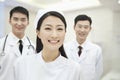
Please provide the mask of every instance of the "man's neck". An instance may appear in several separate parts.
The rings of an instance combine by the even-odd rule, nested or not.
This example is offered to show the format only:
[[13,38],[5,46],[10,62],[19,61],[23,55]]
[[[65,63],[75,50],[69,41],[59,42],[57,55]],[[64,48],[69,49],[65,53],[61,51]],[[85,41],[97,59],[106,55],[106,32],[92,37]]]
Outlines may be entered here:
[[77,39],[77,41],[81,46],[85,41],[86,39]]
[[24,37],[24,33],[22,34],[17,34],[13,32],[14,35],[20,39],[22,39]]

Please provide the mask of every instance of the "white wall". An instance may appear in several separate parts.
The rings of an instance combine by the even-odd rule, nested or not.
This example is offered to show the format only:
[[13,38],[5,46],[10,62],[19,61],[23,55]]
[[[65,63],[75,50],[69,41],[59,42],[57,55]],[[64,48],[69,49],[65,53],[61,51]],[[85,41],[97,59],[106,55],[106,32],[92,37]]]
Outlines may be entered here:
[[116,11],[114,12],[113,23],[113,34],[114,32],[113,37],[114,35],[112,42],[114,42],[114,47],[113,45],[114,52],[112,54],[114,55],[112,56],[113,62],[112,60],[113,65],[112,66],[115,70],[120,72],[120,11]]
[[5,32],[4,27],[4,26],[5,22],[4,24],[5,18],[4,19],[5,14],[4,16],[5,10],[4,12],[5,8],[4,10],[4,4],[0,3],[0,11],[1,9],[0,16],[0,37],[3,37],[4,35],[4,30]]

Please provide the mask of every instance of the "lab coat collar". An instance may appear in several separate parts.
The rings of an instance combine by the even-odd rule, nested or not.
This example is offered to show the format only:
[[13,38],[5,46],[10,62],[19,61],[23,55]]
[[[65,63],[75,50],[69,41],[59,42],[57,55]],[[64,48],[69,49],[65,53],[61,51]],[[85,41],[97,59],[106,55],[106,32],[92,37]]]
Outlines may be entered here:
[[[18,45],[19,38],[17,38],[11,31],[8,35],[6,43],[8,47],[9,46],[12,47],[13,51],[14,49],[13,53],[14,53],[18,56],[20,56],[21,55],[18,48],[16,48],[17,46],[15,45]],[[30,44],[26,36],[25,36],[22,38],[23,42],[23,46],[28,46],[26,47],[24,47],[23,50],[23,55],[26,55],[29,51],[28,48],[29,44],[30,46]],[[25,52],[26,54],[24,54]]]
[[[17,38],[11,31],[8,35],[9,40],[10,38],[10,43],[7,44],[14,45],[18,44],[19,38]],[[27,39],[25,35],[21,40],[23,41],[23,45],[30,45],[29,41]]]
[[87,40],[81,45],[83,45],[83,49],[84,48],[87,50],[91,49],[91,42],[88,40]]
[[21,40],[23,41],[23,45],[28,45],[26,46],[30,45],[29,40],[28,42],[27,36],[24,36]]
[[89,50],[91,48],[90,43],[91,43],[87,38],[84,43],[81,45],[76,41],[78,40],[75,40],[75,46],[80,46],[84,48],[82,49]]
[[[47,63],[43,60],[42,55],[42,51],[40,52],[36,55],[41,55],[39,56],[38,56],[38,60],[39,58],[42,64],[43,64],[44,68],[48,69],[49,68],[54,68],[55,69],[56,67],[56,69],[64,66],[65,64],[66,66],[67,61],[68,60],[61,55],[58,56],[54,61],[48,62]],[[63,65],[58,65],[61,64]],[[51,54],[52,54],[52,53],[51,52]],[[51,69],[51,70],[52,70],[52,69]]]
[[8,35],[8,39],[6,39],[10,41],[9,42],[8,44],[12,45],[16,45],[18,42],[19,40],[11,31]]

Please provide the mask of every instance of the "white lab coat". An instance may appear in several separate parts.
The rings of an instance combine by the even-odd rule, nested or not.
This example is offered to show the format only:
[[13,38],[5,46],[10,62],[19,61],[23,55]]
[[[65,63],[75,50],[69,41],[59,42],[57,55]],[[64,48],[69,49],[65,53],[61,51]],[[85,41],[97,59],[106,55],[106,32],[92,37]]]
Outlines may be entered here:
[[[36,54],[19,58],[16,63],[14,68],[15,72],[15,80],[80,80],[80,67],[78,63],[71,60],[67,59],[62,56],[61,55],[54,60],[55,61],[49,62],[45,62],[42,57],[41,52],[38,54]],[[52,53],[51,54],[52,56]]]
[[[5,51],[4,49],[5,55],[6,56],[1,56],[1,54],[3,47],[5,39],[5,37],[0,39],[0,80],[14,80],[13,77],[14,79],[13,72],[13,65],[17,58],[21,56],[21,53],[20,53],[18,45],[19,45],[18,42],[19,39],[18,39],[12,32],[8,34],[7,40],[5,46]],[[26,37],[25,35],[23,39],[22,38],[23,42],[23,49],[22,56],[32,54],[34,53],[34,50],[32,48],[28,49],[28,47],[30,44],[27,38]],[[33,45],[32,41],[31,44]]]
[[81,45],[83,47],[82,52],[79,58],[78,53],[78,49],[79,51],[78,47],[79,45],[77,41],[75,40],[64,44],[64,47],[67,55],[69,59],[71,59],[79,63],[81,67],[82,71],[81,80],[99,80],[103,72],[103,68],[102,55],[102,51],[100,47],[98,45],[94,44],[87,40]]

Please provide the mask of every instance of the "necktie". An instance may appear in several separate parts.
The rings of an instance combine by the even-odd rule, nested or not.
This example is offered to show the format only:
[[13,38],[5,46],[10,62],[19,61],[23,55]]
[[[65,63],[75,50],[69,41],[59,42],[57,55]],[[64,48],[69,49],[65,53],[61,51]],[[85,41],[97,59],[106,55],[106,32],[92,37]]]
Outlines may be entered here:
[[77,47],[79,48],[78,55],[80,56],[82,52],[82,47],[80,46]]
[[23,44],[22,46],[22,40],[19,40],[19,49],[22,55]]

